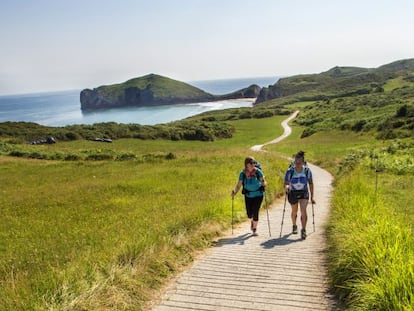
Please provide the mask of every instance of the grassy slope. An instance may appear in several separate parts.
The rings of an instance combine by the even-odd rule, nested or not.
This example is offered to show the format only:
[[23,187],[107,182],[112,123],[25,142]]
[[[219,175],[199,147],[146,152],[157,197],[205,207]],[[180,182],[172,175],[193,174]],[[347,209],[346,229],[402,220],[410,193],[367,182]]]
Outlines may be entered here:
[[[138,158],[133,161],[52,161],[30,160],[0,157],[2,192],[0,202],[2,217],[0,221],[0,282],[1,309],[24,309],[41,310],[52,308],[73,310],[80,309],[135,309],[141,307],[163,280],[182,265],[191,261],[194,250],[207,246],[213,237],[230,225],[230,191],[235,183],[250,144],[267,141],[279,135],[282,130],[277,126],[284,117],[275,117],[266,119],[233,121],[239,130],[233,139],[208,143],[190,142],[119,140],[110,145],[113,153],[133,152]],[[286,163],[274,159],[272,155],[259,155],[259,159],[268,173],[269,183],[269,195],[280,192],[281,186],[279,179]],[[37,147],[63,152],[98,148],[95,142],[75,141]],[[242,196],[235,201],[236,221],[244,218]],[[166,160],[156,155],[169,152],[176,154],[176,159]],[[110,148],[104,144],[101,148]]]
[[286,97],[295,100],[302,100],[334,98],[346,96],[351,96],[351,94],[364,94],[382,92],[383,85],[388,79],[403,75],[412,75],[414,68],[414,59],[401,60],[375,68],[341,67],[335,67],[325,72],[317,74],[304,74],[283,78],[273,85],[262,89],[261,93],[258,97],[258,102],[262,102],[265,100],[270,100],[275,98]]
[[[319,131],[343,130],[372,135],[377,138],[382,139],[402,138],[412,136],[414,127],[414,83],[406,81],[401,77],[389,80],[384,85],[384,92],[326,100],[297,102],[288,106],[298,108],[302,111],[295,123],[303,127],[302,137],[309,136]],[[283,97],[282,99],[274,100],[261,104],[265,107],[271,107],[274,105],[280,105],[289,101]],[[404,106],[406,110],[405,116],[398,116],[398,113]]]

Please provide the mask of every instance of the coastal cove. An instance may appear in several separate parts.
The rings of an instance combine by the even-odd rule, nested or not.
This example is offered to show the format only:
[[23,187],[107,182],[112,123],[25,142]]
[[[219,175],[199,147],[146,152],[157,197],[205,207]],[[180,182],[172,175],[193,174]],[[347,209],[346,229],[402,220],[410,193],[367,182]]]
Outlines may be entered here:
[[[108,109],[96,111],[81,111],[79,100],[79,96],[80,90],[67,91],[31,94],[0,96],[0,122],[12,121],[16,122],[20,121],[33,122],[43,125],[50,126],[63,126],[75,124],[90,124],[104,122],[129,123],[135,123],[145,125],[152,125],[170,122],[186,118],[207,111],[243,107],[252,107],[254,100],[253,98],[240,99],[198,103],[144,107],[129,107]],[[261,86],[266,86],[275,83],[279,78],[269,77],[265,78],[253,78],[198,81],[189,83],[214,94],[221,94],[239,89],[251,83],[255,83]]]

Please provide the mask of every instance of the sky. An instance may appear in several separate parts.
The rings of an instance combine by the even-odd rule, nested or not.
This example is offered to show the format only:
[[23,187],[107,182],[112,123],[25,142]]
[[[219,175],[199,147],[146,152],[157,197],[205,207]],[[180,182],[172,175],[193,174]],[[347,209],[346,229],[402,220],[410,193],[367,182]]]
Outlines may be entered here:
[[350,0],[344,1],[324,0],[134,0],[1,0],[0,5],[0,95],[92,88],[104,85],[123,82],[132,78],[154,73],[185,82],[218,79],[258,77],[274,77],[323,72],[335,66],[352,66],[372,68],[398,60],[414,57],[414,0]]

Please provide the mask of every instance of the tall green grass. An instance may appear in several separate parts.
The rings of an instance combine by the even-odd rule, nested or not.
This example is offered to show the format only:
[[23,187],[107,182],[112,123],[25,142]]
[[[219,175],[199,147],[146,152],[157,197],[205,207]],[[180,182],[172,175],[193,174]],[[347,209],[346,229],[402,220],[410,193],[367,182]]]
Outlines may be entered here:
[[[108,145],[87,141],[64,142],[51,146],[37,146],[42,153],[81,154],[99,149],[105,153],[135,155],[126,161],[109,160],[93,161],[80,160],[72,161],[31,159],[0,156],[0,182],[2,186],[0,200],[0,310],[140,310],[167,278],[192,260],[195,252],[205,247],[231,225],[231,193],[247,155],[254,155],[262,164],[269,183],[267,194],[270,202],[282,189],[281,173],[287,164],[270,153],[255,153],[248,150],[244,141],[264,142],[278,135],[280,122],[278,117],[260,120],[240,120],[240,131],[233,139],[214,142],[191,142],[120,140]],[[235,222],[242,221],[245,217],[242,195],[235,199]],[[170,153],[175,157],[159,157],[155,155]],[[21,146],[30,149],[34,146]]]
[[364,310],[414,310],[414,239],[412,235],[412,228],[405,218],[400,217],[399,213],[385,201],[375,182],[375,176],[365,169],[358,167],[349,174],[339,180],[336,186],[332,202],[333,208],[327,234],[329,245],[330,274],[334,291],[341,300],[351,309]]

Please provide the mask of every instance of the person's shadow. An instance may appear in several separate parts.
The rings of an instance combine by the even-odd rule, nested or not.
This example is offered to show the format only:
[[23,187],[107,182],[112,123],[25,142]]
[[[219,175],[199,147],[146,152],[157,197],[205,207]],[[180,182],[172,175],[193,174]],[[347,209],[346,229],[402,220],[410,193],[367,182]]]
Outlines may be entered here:
[[292,232],[281,237],[273,239],[271,239],[265,242],[261,243],[261,246],[266,249],[270,249],[277,246],[281,246],[286,245],[297,242],[302,241],[302,240],[299,235],[297,239],[289,239],[289,238],[292,234]]
[[235,244],[243,245],[247,239],[251,238],[253,236],[249,233],[244,233],[246,234],[240,235],[235,237],[218,239],[217,241],[213,241],[213,246],[218,247],[220,247],[224,245]]

